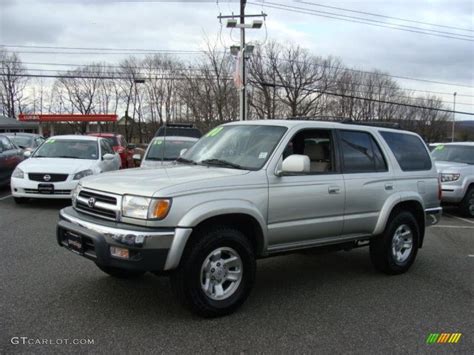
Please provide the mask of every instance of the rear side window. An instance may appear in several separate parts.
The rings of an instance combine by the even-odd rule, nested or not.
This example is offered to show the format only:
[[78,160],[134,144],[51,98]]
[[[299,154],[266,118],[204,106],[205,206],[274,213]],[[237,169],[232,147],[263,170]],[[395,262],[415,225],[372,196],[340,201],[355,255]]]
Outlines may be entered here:
[[382,152],[373,137],[368,132],[340,130],[340,136],[342,152],[344,173],[382,172],[387,171],[387,165]]
[[424,143],[418,136],[408,134],[391,132],[380,132],[382,136],[394,154],[400,166],[403,171],[415,171],[430,170],[432,166],[431,159]]

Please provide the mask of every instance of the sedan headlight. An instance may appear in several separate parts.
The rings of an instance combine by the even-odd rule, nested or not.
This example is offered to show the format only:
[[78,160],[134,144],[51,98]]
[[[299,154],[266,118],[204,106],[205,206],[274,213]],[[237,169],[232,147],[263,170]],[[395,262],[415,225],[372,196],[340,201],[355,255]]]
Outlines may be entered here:
[[14,178],[16,178],[23,179],[24,177],[24,172],[18,167],[16,167],[13,172],[11,176]]
[[453,182],[459,180],[460,176],[460,174],[458,173],[442,173],[441,176],[441,181],[444,182]]
[[89,169],[78,172],[74,175],[73,180],[78,180],[84,177],[91,175],[93,175],[93,171]]
[[142,197],[142,196],[125,195],[122,200],[122,214],[124,217],[128,217],[140,219],[161,219],[165,218],[169,211],[171,204],[171,199],[159,199]]

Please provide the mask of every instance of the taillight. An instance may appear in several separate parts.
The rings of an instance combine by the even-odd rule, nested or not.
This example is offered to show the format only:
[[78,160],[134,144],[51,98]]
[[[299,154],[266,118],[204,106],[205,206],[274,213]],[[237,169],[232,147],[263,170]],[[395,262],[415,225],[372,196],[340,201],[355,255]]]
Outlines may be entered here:
[[442,178],[438,177],[438,198],[441,202],[442,196],[442,188],[441,179]]

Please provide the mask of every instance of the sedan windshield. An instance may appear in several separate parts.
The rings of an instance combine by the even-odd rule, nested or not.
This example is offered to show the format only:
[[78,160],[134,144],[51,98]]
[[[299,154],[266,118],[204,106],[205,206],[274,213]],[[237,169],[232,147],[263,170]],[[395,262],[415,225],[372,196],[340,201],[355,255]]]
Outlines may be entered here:
[[278,126],[256,125],[229,125],[216,127],[199,140],[189,151],[187,151],[179,161],[199,163],[209,165],[250,170],[259,170],[265,163],[286,131],[285,127]]
[[181,150],[185,149],[189,149],[196,141],[178,140],[174,140],[168,139],[164,140],[161,138],[155,138],[151,143],[149,149],[145,158],[147,160],[164,160],[171,161],[175,160],[179,157]]
[[452,145],[439,145],[431,152],[432,156],[435,161],[445,161],[463,163],[470,164],[474,164],[474,146]]
[[35,152],[34,157],[61,158],[83,159],[94,160],[98,160],[98,146],[96,141],[67,139],[49,139]]

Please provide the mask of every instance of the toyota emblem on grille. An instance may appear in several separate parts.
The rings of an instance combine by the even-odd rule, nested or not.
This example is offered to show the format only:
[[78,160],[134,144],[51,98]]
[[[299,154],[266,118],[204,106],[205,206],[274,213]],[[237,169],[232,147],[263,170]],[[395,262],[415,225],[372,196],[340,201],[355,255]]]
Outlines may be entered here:
[[94,207],[96,202],[95,198],[91,197],[91,199],[90,197],[88,201],[88,205],[91,209],[92,208]]
[[47,182],[51,180],[51,176],[47,174],[48,175],[44,175],[43,178],[43,180]]

